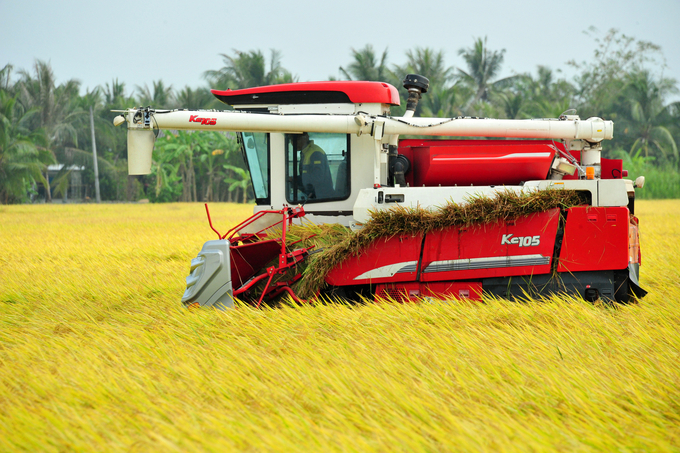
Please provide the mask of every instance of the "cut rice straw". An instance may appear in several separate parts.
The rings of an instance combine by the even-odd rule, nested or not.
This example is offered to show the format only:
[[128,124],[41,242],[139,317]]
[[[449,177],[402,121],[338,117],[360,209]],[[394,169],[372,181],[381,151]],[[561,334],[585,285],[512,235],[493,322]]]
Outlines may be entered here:
[[477,196],[470,197],[465,203],[450,202],[434,210],[397,205],[390,210],[371,211],[371,218],[359,231],[353,232],[337,224],[327,225],[317,225],[310,223],[300,226],[293,226],[288,234],[289,238],[301,239],[305,247],[315,245],[317,253],[312,254],[308,260],[301,279],[296,285],[295,291],[303,298],[313,297],[326,287],[325,278],[331,270],[341,265],[348,258],[357,256],[377,239],[388,239],[396,235],[422,234],[451,227],[468,227],[473,225],[510,220],[556,208],[566,209],[583,203],[576,190],[552,190],[518,193],[509,190],[498,192],[495,197]]

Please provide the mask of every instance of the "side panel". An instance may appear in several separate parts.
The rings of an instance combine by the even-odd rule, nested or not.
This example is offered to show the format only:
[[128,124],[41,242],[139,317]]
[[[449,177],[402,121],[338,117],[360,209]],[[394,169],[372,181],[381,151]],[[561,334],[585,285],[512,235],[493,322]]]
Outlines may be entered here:
[[565,232],[558,265],[557,272],[567,272],[627,269],[628,263],[629,210],[624,207],[575,207],[568,210]]
[[331,285],[338,286],[365,284],[373,284],[387,282],[404,282],[416,280],[417,268],[422,242],[422,235],[415,236],[403,235],[386,239],[378,239],[357,256],[348,258],[340,265],[332,270],[326,277],[326,282]]
[[480,300],[482,296],[482,282],[442,282],[422,283],[418,282],[391,284],[383,284],[377,285],[375,294],[376,300],[379,298],[390,298],[402,302],[424,298],[431,298],[438,299],[447,298]]
[[415,186],[457,185],[461,186],[480,185],[514,185],[527,180],[546,180],[555,152],[555,146],[564,147],[561,143],[543,140],[425,140],[409,139],[400,141],[400,153],[406,155],[412,162],[412,180],[406,180]]
[[522,275],[532,275],[549,273],[559,219],[559,208],[535,214],[512,221],[501,222],[458,230],[454,228],[428,234],[425,241],[423,256],[421,281],[428,282],[447,280],[472,279]]
[[627,271],[591,271],[587,272],[559,273],[557,277],[550,274],[527,276],[520,276],[504,278],[492,278],[486,279],[482,281],[484,293],[504,298],[524,300],[527,296],[534,297],[549,296],[553,294],[570,294],[586,298],[586,290],[595,289],[600,297],[610,300],[622,300],[620,293],[626,293],[628,287],[624,284]]
[[[613,159],[601,158],[601,178],[605,180],[608,179],[622,179],[623,175],[623,161],[620,159]],[[576,160],[580,162],[580,157],[581,151],[573,150],[569,152]],[[565,180],[578,180],[578,171],[573,175],[566,175],[562,178]]]

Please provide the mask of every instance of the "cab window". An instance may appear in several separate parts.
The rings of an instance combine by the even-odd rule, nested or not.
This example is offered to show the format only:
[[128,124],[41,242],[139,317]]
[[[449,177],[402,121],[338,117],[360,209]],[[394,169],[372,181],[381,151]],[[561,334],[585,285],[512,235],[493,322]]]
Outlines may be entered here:
[[289,134],[285,134],[286,158],[286,198],[289,203],[309,203],[342,200],[347,199],[350,194],[350,136],[346,134],[320,133]]
[[241,134],[241,140],[242,150],[248,167],[257,204],[270,204],[270,177],[269,166],[270,162],[269,135],[266,133],[253,133],[245,132]]

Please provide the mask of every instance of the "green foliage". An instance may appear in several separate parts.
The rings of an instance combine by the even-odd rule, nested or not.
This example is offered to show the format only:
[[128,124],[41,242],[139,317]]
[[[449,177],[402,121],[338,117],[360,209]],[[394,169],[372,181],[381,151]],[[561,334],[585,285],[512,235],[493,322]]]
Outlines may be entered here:
[[[396,86],[401,86],[401,80],[406,74],[411,73],[424,75],[430,80],[430,87],[427,94],[421,99],[416,109],[415,116],[428,115],[445,117],[450,116],[456,116],[460,114],[461,88],[459,84],[450,84],[454,78],[454,69],[445,65],[444,51],[437,51],[431,48],[418,48],[406,52],[407,63],[402,66],[395,66],[394,70]],[[403,89],[400,93],[402,97],[402,108],[405,108],[407,94]],[[396,114],[404,114],[401,110]]]
[[680,174],[675,168],[667,166],[659,166],[655,164],[655,157],[651,156],[647,157],[642,154],[642,149],[638,149],[634,152],[627,152],[621,149],[616,150],[612,153],[614,158],[619,158],[623,160],[623,168],[629,172],[628,179],[634,180],[640,176],[645,176],[645,183],[643,188],[636,190],[636,198],[641,199],[680,199]]
[[175,95],[176,105],[182,108],[193,109],[218,109],[227,107],[218,100],[211,94],[209,89],[203,87],[194,89],[187,86]]
[[33,73],[23,70],[19,71],[21,78],[18,84],[19,101],[26,110],[35,109],[39,112],[33,119],[33,127],[44,129],[48,142],[48,148],[54,152],[60,150],[65,146],[78,146],[78,136],[75,123],[78,118],[83,116],[84,112],[78,104],[79,81],[71,80],[57,86],[51,67],[48,63],[39,60],[35,63]]
[[45,145],[47,141],[43,129],[30,130],[31,119],[39,113],[37,109],[25,111],[17,103],[16,97],[11,97],[6,91],[0,91],[0,203],[22,202],[26,200],[29,192],[37,183],[48,184],[43,174],[46,165],[53,162],[52,154],[46,151]]
[[[234,190],[231,183],[223,184],[228,175],[235,171],[230,168],[228,172],[222,171],[227,166],[241,171],[241,187],[249,184],[249,174],[242,168],[243,162],[238,152],[239,146],[235,137],[231,134],[219,132],[180,131],[173,133],[167,133],[157,139],[154,149],[151,179],[154,188],[149,193],[150,200],[163,202],[176,201],[216,201],[229,198]],[[245,203],[246,197],[241,197]]]
[[248,197],[248,190],[250,186],[250,178],[248,173],[245,169],[235,166],[226,164],[222,167],[230,173],[225,177],[224,181],[228,186],[229,193],[240,192],[242,195],[242,202],[246,204]]
[[153,88],[151,89],[146,85],[143,87],[137,86],[138,100],[138,104],[145,106],[152,106],[158,109],[167,109],[175,107],[174,94],[172,86],[166,86],[162,80],[152,82]]
[[665,63],[659,46],[649,42],[637,40],[614,29],[609,30],[603,37],[598,36],[598,30],[594,27],[590,27],[586,34],[592,37],[596,46],[592,59],[579,63],[572,60],[566,63],[580,72],[576,77],[577,97],[579,108],[583,109],[587,116],[597,116],[611,118],[611,107],[619,96],[626,83],[626,78],[628,74],[642,71],[647,64],[663,70]]
[[626,82],[622,95],[617,101],[621,113],[620,117],[623,130],[621,141],[633,154],[640,150],[645,157],[654,156],[659,162],[677,164],[679,159],[677,143],[670,130],[674,122],[671,112],[678,103],[664,105],[664,100],[671,94],[677,94],[678,90],[674,82],[668,79],[659,80],[652,76],[649,71],[642,70],[627,74]]
[[363,49],[358,50],[352,49],[352,54],[354,61],[347,65],[347,69],[340,66],[339,70],[344,77],[348,80],[379,81],[387,81],[394,76],[389,70],[387,63],[388,50],[386,48],[378,59],[371,44],[367,44]]
[[[125,128],[113,128],[112,121],[116,111],[143,104],[159,108],[222,109],[229,108],[217,100],[206,87],[175,89],[159,80],[130,92],[117,78],[82,95],[76,80],[57,83],[49,63],[37,60],[31,70],[15,70],[10,64],[0,70],[3,116],[3,150],[0,159],[0,203],[12,203],[40,199],[51,201],[53,188],[59,195],[66,192],[70,182],[69,169],[73,165],[83,168],[80,172],[85,196],[94,198],[94,177],[89,109],[94,110],[94,125],[102,200],[133,200],[147,197],[153,201],[248,200],[249,177],[235,139],[224,134],[219,137],[182,132],[159,138],[151,176],[129,177],[126,170],[127,148]],[[509,118],[554,118],[575,108],[581,117],[598,116],[616,121],[616,134],[603,153],[611,156],[614,149],[624,149],[628,155],[644,157],[647,186],[640,196],[675,196],[680,155],[678,148],[680,137],[680,102],[668,102],[679,93],[677,81],[663,77],[664,59],[659,46],[612,30],[602,35],[590,28],[595,45],[593,57],[583,63],[567,62],[579,72],[573,80],[566,80],[548,67],[538,66],[536,74],[501,75],[505,51],[490,48],[486,38],[475,38],[471,46],[458,50],[464,68],[446,65],[444,50],[417,47],[406,52],[403,64],[391,64],[387,48],[379,53],[369,44],[359,49],[351,49],[352,61],[339,67],[342,78],[356,80],[382,80],[400,88],[403,75],[417,72],[430,78],[430,89],[419,102],[416,115],[439,117],[474,116]],[[224,67],[203,73],[211,87],[234,89],[296,81],[297,77],[283,67],[280,52],[272,49],[268,59],[261,50],[223,54]],[[62,171],[47,184],[44,165],[50,162],[65,164]],[[403,105],[392,108],[392,116],[402,116],[406,103],[406,90],[399,89]]]
[[474,90],[474,95],[469,101],[463,110],[467,111],[480,100],[487,101],[492,93],[510,85],[517,79],[517,76],[513,76],[497,79],[500,72],[504,57],[505,49],[498,51],[491,51],[487,44],[487,38],[482,39],[478,38],[475,42],[472,48],[459,50],[459,55],[461,55],[466,63],[468,70],[458,69],[461,80]]
[[269,67],[267,68],[266,59],[260,50],[245,52],[234,50],[234,56],[222,54],[225,66],[218,70],[205,71],[204,75],[214,88],[225,89],[229,88],[236,89],[275,84],[293,82],[297,79],[281,65],[281,52],[272,49],[270,54]]

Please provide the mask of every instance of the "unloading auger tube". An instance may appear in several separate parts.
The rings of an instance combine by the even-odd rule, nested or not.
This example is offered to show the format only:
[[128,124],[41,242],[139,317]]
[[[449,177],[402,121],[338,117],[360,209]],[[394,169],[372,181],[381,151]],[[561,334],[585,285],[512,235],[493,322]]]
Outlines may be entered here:
[[[114,120],[115,126],[127,121],[128,131],[128,155],[129,175],[149,174],[151,170],[151,159],[155,138],[155,130],[194,130],[248,132],[273,132],[288,133],[319,132],[363,135],[370,134],[377,142],[394,144],[399,135],[432,136],[535,138],[562,140],[582,140],[594,144],[613,137],[613,122],[595,118],[583,120],[569,115],[558,119],[535,119],[525,120],[470,118],[465,117],[453,118],[394,117],[378,115],[353,114],[347,115],[307,114],[281,115],[231,111],[197,110],[155,110],[148,107],[128,109]],[[599,149],[588,162],[585,153],[581,158],[584,165],[599,165]]]

